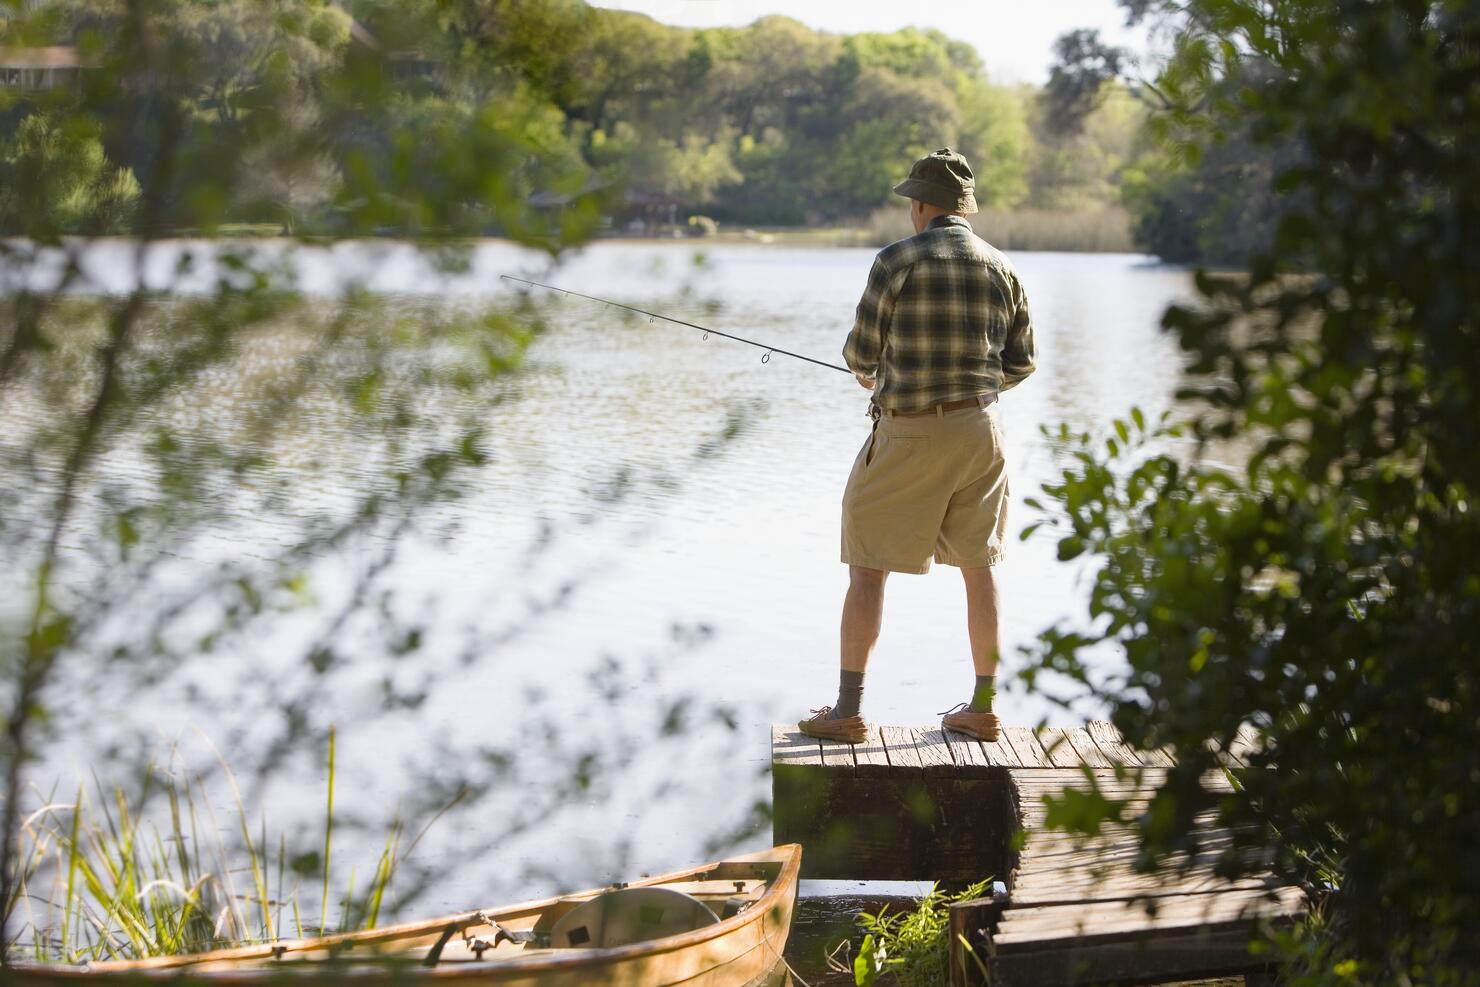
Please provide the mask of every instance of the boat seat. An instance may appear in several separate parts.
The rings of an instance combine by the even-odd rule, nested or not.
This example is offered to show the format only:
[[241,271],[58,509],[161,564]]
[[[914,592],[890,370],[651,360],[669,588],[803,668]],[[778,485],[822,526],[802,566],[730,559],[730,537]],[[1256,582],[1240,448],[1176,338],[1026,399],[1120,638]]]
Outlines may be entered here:
[[558,948],[608,948],[680,934],[717,923],[720,919],[703,902],[691,895],[664,886],[619,889],[606,892],[584,902],[561,917],[551,931],[551,946]]

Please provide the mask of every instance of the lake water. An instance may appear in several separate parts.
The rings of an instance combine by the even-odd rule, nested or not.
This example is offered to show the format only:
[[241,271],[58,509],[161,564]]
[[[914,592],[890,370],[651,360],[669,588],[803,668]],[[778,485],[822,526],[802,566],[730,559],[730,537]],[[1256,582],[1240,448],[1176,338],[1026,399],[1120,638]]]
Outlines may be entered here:
[[[839,501],[854,455],[868,434],[867,395],[848,375],[746,346],[670,324],[630,319],[588,300],[551,298],[550,330],[536,340],[513,399],[488,410],[493,461],[481,471],[473,495],[436,510],[457,532],[450,540],[409,539],[383,579],[406,606],[425,608],[431,632],[420,650],[405,658],[361,652],[345,682],[306,711],[316,724],[339,723],[340,811],[370,823],[357,863],[362,876],[372,865],[374,830],[399,800],[451,785],[459,767],[477,764],[485,797],[440,819],[416,854],[442,874],[413,912],[424,915],[689,864],[717,847],[766,845],[770,829],[755,807],[769,797],[769,728],[834,700],[837,675],[837,624],[847,574],[839,559]],[[1088,592],[1080,568],[1057,562],[1052,538],[1015,538],[1032,514],[1019,503],[1057,470],[1040,425],[1101,429],[1137,404],[1151,416],[1169,407],[1182,373],[1176,344],[1157,328],[1165,306],[1191,293],[1190,276],[1131,255],[1014,254],[1033,309],[1040,369],[999,403],[1015,503],[1008,559],[1000,568],[1005,677],[999,709],[1008,723],[1065,722],[1077,718],[1011,682],[1017,649],[1055,621],[1081,613]],[[553,269],[543,257],[497,242],[477,247],[470,271],[442,277],[403,247],[349,244],[302,262],[305,287],[329,291],[350,270],[385,293],[514,296],[506,272],[645,307],[836,363],[873,254],[861,249],[605,242],[574,253]],[[868,676],[864,714],[880,722],[926,725],[965,697],[972,683],[961,582],[956,570],[941,566],[924,576],[893,576],[888,587],[883,633]],[[271,669],[303,625],[294,618],[273,633],[99,713],[81,743],[37,770],[67,777],[115,730],[150,725],[164,737],[209,734],[232,764],[250,763],[252,724],[278,715],[272,674],[231,702],[194,706],[192,698],[243,669]],[[311,823],[322,796],[322,770],[302,759],[259,789],[269,816]],[[89,260],[99,282],[116,291],[121,247],[101,245]],[[386,711],[386,687],[418,692],[418,701]],[[305,490],[304,510],[335,491]]]

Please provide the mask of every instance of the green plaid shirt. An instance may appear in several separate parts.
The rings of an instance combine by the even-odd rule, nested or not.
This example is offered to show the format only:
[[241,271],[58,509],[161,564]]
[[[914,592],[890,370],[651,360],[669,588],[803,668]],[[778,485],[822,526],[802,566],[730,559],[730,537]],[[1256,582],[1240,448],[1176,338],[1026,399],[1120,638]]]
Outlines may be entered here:
[[939,404],[1010,389],[1035,370],[1035,352],[1029,308],[1018,276],[1004,255],[975,235],[965,218],[949,215],[934,218],[923,233],[890,244],[876,256],[842,356],[856,374],[877,380],[872,400],[882,408],[903,411],[922,411]]

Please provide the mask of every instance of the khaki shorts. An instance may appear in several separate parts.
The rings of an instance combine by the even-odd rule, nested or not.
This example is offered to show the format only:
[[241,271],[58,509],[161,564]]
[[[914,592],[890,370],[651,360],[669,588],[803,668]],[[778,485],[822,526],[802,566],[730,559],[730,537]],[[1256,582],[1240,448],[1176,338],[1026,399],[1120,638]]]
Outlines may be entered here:
[[939,414],[880,419],[857,456],[844,493],[842,516],[842,561],[846,564],[903,573],[928,572],[932,555],[937,562],[964,568],[994,565],[1004,557],[1008,485],[1005,460],[995,405],[960,409]]

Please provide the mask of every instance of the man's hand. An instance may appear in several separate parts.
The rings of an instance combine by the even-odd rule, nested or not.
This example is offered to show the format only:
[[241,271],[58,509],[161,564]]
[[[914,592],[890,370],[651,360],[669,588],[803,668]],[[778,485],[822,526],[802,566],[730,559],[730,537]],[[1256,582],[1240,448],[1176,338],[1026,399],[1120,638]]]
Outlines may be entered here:
[[876,379],[865,377],[860,374],[855,374],[855,376],[861,386],[869,390],[875,389]]

